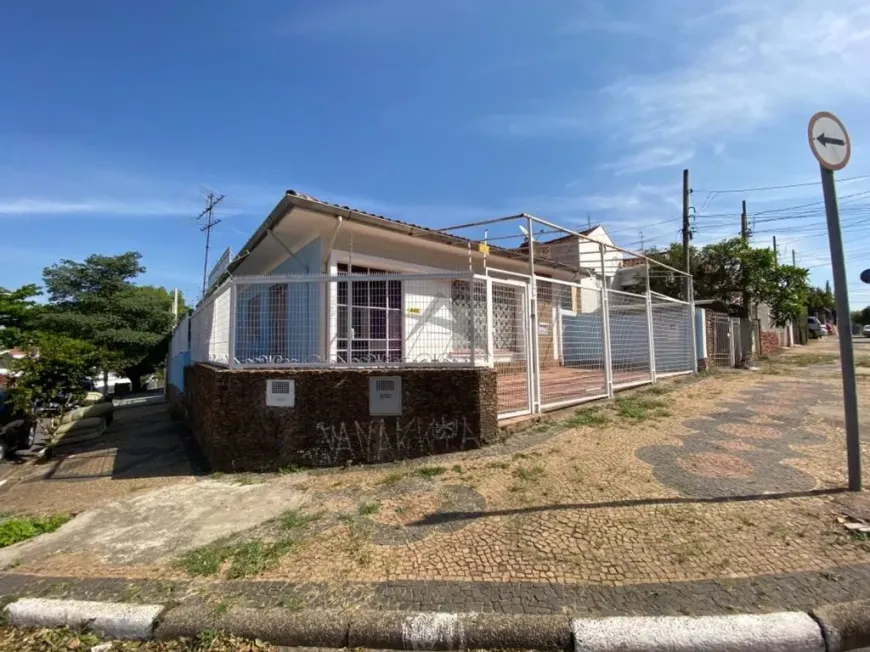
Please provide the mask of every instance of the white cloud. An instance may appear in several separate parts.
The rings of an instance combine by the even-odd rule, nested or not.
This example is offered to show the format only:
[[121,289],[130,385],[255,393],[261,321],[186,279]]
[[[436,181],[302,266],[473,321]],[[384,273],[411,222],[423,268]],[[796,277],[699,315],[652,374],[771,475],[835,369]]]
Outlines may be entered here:
[[634,154],[620,158],[613,162],[602,164],[600,169],[611,170],[618,174],[626,174],[679,165],[687,162],[693,158],[694,150],[688,147],[679,149],[663,146],[656,146],[641,150]]
[[704,148],[722,154],[731,141],[761,129],[786,112],[798,110],[811,114],[821,97],[827,106],[870,95],[870,7],[865,0],[843,0],[824,6],[813,0],[732,0],[700,15],[692,5],[689,16],[676,23],[675,12],[665,12],[650,3],[630,16],[615,16],[596,10],[569,24],[575,28],[601,30],[627,34],[655,32],[660,54],[678,60],[661,73],[625,76],[597,93],[549,99],[540,110],[494,115],[483,122],[488,131],[518,137],[582,137],[605,122],[616,158],[605,167],[621,173],[632,173],[684,164]]
[[730,138],[753,132],[787,110],[814,105],[820,97],[831,103],[867,94],[870,75],[870,9],[863,0],[840,0],[836,10],[823,8],[812,0],[780,1],[732,4],[732,25],[684,65],[658,75],[625,78],[605,90],[612,101],[629,142],[640,148],[625,161],[659,149],[662,141],[673,147],[693,147],[713,141],[720,147]]
[[80,200],[36,198],[26,197],[24,198],[0,198],[0,216],[77,215],[102,216],[140,216],[144,217],[165,216],[187,216],[196,214],[197,207],[192,203],[178,203],[109,199],[90,199]]

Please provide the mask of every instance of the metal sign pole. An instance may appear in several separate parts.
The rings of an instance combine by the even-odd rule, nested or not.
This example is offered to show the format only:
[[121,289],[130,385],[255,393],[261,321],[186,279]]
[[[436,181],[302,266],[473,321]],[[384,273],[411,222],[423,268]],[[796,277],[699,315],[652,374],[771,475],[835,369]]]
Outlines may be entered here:
[[849,490],[854,491],[861,491],[862,487],[857,392],[852,335],[851,328],[842,326],[850,322],[850,315],[843,247],[834,176],[833,170],[820,167],[830,246],[836,305],[845,415],[848,476]]

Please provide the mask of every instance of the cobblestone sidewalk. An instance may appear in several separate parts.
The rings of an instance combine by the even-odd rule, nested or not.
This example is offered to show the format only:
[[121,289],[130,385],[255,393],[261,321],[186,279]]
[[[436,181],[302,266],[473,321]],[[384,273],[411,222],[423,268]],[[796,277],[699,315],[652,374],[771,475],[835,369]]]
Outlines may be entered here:
[[[870,590],[870,543],[848,533],[835,518],[863,506],[844,494],[844,435],[835,415],[840,396],[836,378],[812,378],[805,367],[784,367],[777,374],[727,373],[639,392],[604,408],[586,408],[562,417],[557,425],[539,425],[497,446],[413,463],[299,474],[293,487],[309,496],[308,521],[291,551],[245,581],[222,580],[226,565],[206,579],[192,579],[174,564],[108,563],[83,549],[59,551],[50,557],[28,562],[0,579],[0,593],[41,591],[87,597],[137,599],[154,591],[196,599],[227,599],[264,605],[282,602],[301,607],[334,607],[590,614],[713,613],[811,607],[821,603],[866,597]],[[238,542],[264,540],[262,527],[234,539]],[[268,476],[246,476],[221,482],[274,482]]]

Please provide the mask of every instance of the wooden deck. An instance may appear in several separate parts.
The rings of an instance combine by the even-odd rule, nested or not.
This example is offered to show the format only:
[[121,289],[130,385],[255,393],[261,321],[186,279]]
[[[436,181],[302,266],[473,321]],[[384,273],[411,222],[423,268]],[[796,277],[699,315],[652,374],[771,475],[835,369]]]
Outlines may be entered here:
[[[545,367],[541,373],[541,400],[544,407],[561,402],[601,396],[606,394],[604,369],[583,369],[560,366]],[[499,414],[521,411],[528,408],[528,398],[527,375],[524,367],[514,365],[511,369],[498,370],[497,377],[498,410]],[[613,383],[617,385],[649,381],[650,376],[648,371],[614,371]]]

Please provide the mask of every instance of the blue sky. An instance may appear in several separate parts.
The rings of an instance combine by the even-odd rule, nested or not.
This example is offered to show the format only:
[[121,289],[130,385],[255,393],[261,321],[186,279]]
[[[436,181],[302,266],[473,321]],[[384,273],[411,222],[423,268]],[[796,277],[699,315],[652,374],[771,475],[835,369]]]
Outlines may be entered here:
[[[850,130],[854,157],[839,179],[870,175],[870,123],[870,6],[863,0],[821,4],[813,0],[647,1],[499,0],[341,0],[201,3],[32,0],[0,8],[0,85],[0,286],[38,281],[43,267],[60,259],[138,249],[148,270],[144,280],[196,294],[201,276],[203,237],[194,218],[210,189],[225,194],[214,236],[215,254],[228,245],[238,248],[288,188],[431,227],[525,211],[572,226],[601,221],[622,246],[670,242],[678,233],[681,169],[690,167],[698,244],[738,232],[741,198],[756,218],[756,243],[767,246],[774,232],[789,259],[792,247],[819,285],[830,277],[818,175],[806,138],[806,121],[817,109],[837,112]],[[870,261],[870,177],[840,183],[853,308],[870,303],[870,285],[861,286],[857,275]],[[713,191],[797,185],[773,190],[722,193]]]

